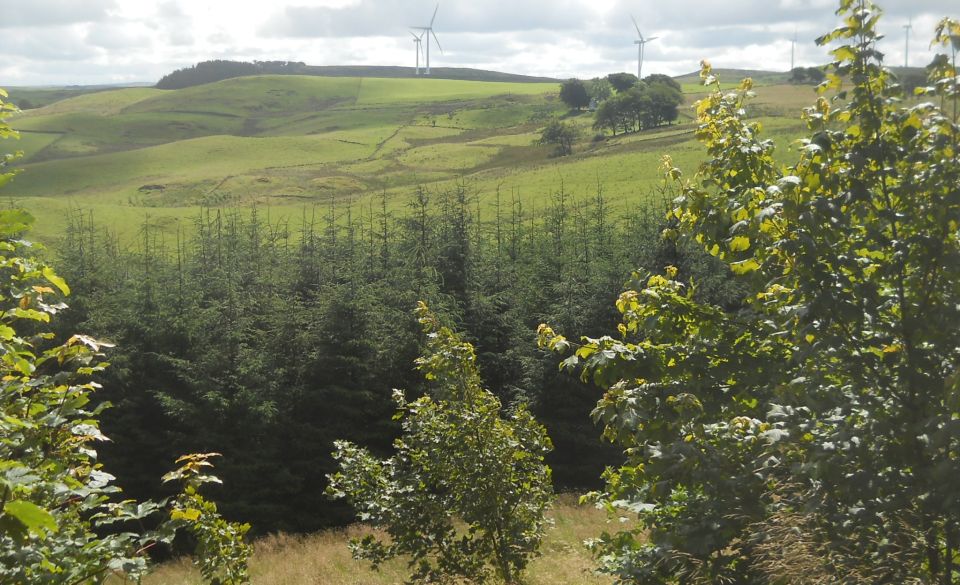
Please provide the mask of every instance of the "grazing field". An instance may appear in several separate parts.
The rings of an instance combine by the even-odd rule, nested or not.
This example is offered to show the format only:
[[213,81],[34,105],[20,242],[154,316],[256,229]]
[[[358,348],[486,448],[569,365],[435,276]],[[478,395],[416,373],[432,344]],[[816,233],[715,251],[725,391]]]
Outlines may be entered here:
[[[100,223],[117,231],[121,238],[133,237],[142,221],[157,221],[160,228],[180,229],[207,206],[257,206],[269,208],[272,216],[301,215],[304,205],[369,205],[373,198],[386,197],[388,210],[405,205],[417,185],[440,190],[465,185],[482,206],[492,206],[496,192],[518,194],[532,213],[559,190],[575,197],[592,197],[600,187],[615,207],[642,203],[658,185],[660,158],[668,152],[689,174],[695,171],[704,153],[693,137],[691,106],[698,96],[691,93],[676,124],[652,131],[616,136],[596,136],[590,112],[569,112],[559,100],[557,83],[502,83],[446,80],[287,76],[253,76],[177,90],[131,88],[83,94],[22,113],[12,120],[23,139],[0,143],[0,150],[23,150],[22,173],[3,190],[8,204],[26,207],[38,216],[36,239],[54,243],[72,209],[91,210]],[[793,138],[799,135],[798,110],[815,99],[811,86],[776,85],[781,78],[766,73],[751,111],[781,144],[784,158]],[[563,117],[582,131],[572,156],[555,158],[550,147],[535,144],[541,129],[553,117]],[[692,79],[682,78],[688,92],[703,92]],[[726,75],[724,83],[737,81],[736,75]]]
[[[378,571],[371,570],[366,562],[352,560],[347,544],[350,538],[367,534],[369,530],[359,526],[341,530],[333,530],[307,536],[274,535],[255,541],[255,553],[250,567],[253,585],[393,585],[403,582],[408,574],[405,562],[398,559],[386,564]],[[543,555],[531,563],[524,580],[525,585],[608,585],[614,580],[594,573],[595,563],[582,541],[599,536],[603,530],[616,530],[618,525],[612,524],[603,511],[577,505],[574,496],[561,496],[550,515],[553,521],[541,548]],[[144,581],[144,585],[198,585],[202,582],[188,558],[162,565]]]

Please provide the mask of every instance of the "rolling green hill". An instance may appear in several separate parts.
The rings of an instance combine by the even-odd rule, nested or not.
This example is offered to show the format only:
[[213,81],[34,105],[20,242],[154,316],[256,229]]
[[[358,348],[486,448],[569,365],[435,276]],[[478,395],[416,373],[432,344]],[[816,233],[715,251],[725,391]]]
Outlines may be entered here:
[[[723,68],[716,68],[711,72],[723,80],[732,83],[749,76],[758,85],[775,85],[787,83],[790,76],[790,72],[778,72],[758,70]],[[683,85],[699,84],[700,80],[700,70],[674,77],[674,79]]]
[[61,101],[87,94],[136,87],[148,87],[149,83],[136,83],[138,84],[110,85],[63,86],[23,86],[3,87],[9,94],[10,101],[25,110],[43,107]]
[[[286,75],[364,78],[415,78],[418,72],[412,67],[390,66],[309,66],[304,63],[287,61],[249,62],[222,60],[203,61],[193,66],[177,70],[162,77],[156,84],[157,89],[178,89],[215,82],[226,79],[257,75]],[[558,79],[531,76],[468,68],[433,67],[429,78],[455,80],[524,83],[560,83]]]
[[[531,209],[561,188],[575,196],[590,196],[600,185],[610,200],[624,204],[641,200],[657,185],[659,160],[667,152],[692,172],[702,154],[692,135],[690,107],[683,107],[679,124],[649,132],[595,139],[590,113],[569,113],[557,97],[557,83],[512,83],[451,80],[297,76],[242,77],[178,90],[132,88],[84,94],[19,114],[12,123],[23,135],[19,144],[2,144],[6,150],[23,149],[22,172],[3,191],[8,200],[31,210],[40,217],[38,239],[54,240],[70,208],[89,209],[122,234],[129,234],[148,216],[164,225],[195,216],[203,205],[268,205],[274,214],[300,214],[304,205],[357,202],[385,193],[390,207],[404,205],[411,190],[418,185],[440,190],[464,183],[489,204],[497,190],[519,193]],[[754,110],[767,127],[786,140],[796,134],[798,109],[814,100],[810,87],[771,85],[759,88]],[[550,118],[562,116],[583,130],[573,157],[554,158],[549,147],[536,146],[539,131]]]

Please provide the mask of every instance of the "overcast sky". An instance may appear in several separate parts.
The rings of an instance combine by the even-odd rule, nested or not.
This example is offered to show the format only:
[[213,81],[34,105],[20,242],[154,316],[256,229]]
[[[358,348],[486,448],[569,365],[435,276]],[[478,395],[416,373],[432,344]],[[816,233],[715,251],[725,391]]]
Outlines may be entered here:
[[[0,0],[0,86],[153,82],[169,71],[209,59],[261,60],[294,60],[313,65],[414,65],[415,52],[408,26],[426,26],[437,2],[429,0]],[[797,35],[796,64],[807,66],[828,62],[826,51],[814,45],[814,39],[837,25],[834,0],[442,0],[434,27],[444,52],[430,51],[433,66],[470,67],[553,77],[591,77],[617,71],[636,71],[636,32],[629,18],[634,15],[644,36],[659,38],[647,45],[644,73],[680,74],[695,70],[704,57],[718,67],[789,70],[792,36]],[[880,46],[891,66],[904,64],[905,26],[911,18],[910,65],[925,65],[933,55],[928,45],[935,23],[942,16],[960,17],[960,0],[881,0],[885,13],[880,29],[887,37]]]

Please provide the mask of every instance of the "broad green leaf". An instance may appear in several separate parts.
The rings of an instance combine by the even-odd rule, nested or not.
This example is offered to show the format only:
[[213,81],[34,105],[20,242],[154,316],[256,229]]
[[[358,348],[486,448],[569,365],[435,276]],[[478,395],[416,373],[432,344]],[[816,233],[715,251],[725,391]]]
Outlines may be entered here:
[[754,258],[749,258],[739,262],[730,263],[731,270],[736,274],[741,275],[752,272],[758,269],[760,265]]
[[185,520],[193,522],[199,519],[201,514],[200,510],[189,508],[183,510],[179,509],[173,510],[170,515],[172,520]]
[[70,295],[70,290],[65,280],[55,273],[52,268],[44,266],[43,270],[43,274],[45,278],[60,290],[63,295]]
[[734,252],[739,252],[748,250],[750,247],[750,239],[745,236],[737,236],[732,239],[730,245],[730,250]]
[[23,210],[15,209],[0,211],[0,237],[8,237],[17,235],[27,230],[34,222],[34,217],[29,213]]
[[44,536],[49,532],[57,532],[58,528],[55,518],[49,512],[38,506],[30,502],[23,500],[13,500],[4,504],[4,513],[14,517],[32,533],[40,537]]

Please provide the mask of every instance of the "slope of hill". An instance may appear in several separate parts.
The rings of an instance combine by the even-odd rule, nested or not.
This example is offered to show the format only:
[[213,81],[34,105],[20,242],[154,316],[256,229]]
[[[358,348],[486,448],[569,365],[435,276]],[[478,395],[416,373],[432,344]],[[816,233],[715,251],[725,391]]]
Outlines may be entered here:
[[[38,238],[52,240],[63,227],[67,208],[91,209],[122,234],[133,233],[146,215],[163,224],[195,216],[201,206],[267,204],[274,215],[300,214],[304,205],[359,203],[384,194],[389,207],[406,205],[409,193],[418,186],[439,190],[464,185],[479,196],[481,205],[493,206],[497,191],[519,194],[531,212],[560,189],[576,197],[591,197],[600,185],[611,203],[623,205],[643,200],[659,184],[659,159],[666,151],[692,171],[702,155],[692,135],[691,110],[684,106],[679,123],[652,132],[594,138],[591,114],[571,112],[558,100],[558,84],[483,82],[450,80],[296,76],[258,76],[237,78],[179,90],[140,88],[101,92],[76,97],[18,115],[12,123],[23,135],[18,144],[0,144],[0,149],[23,149],[22,172],[4,190],[4,196],[40,215]],[[814,98],[808,86],[761,87],[753,109],[772,133],[789,138],[797,133],[796,112]],[[551,148],[536,145],[540,130],[554,117],[563,117],[582,131],[573,156],[553,158]]]
[[[414,67],[386,66],[310,66],[300,62],[280,61],[258,62],[244,62],[215,60],[200,62],[193,66],[177,70],[162,77],[155,86],[159,89],[181,89],[233,78],[257,75],[300,75],[330,77],[386,78],[415,78],[416,72]],[[433,67],[429,78],[455,80],[524,83],[558,83],[557,79],[466,68]]]
[[[563,80],[548,77],[532,76],[469,68],[443,67],[432,67],[430,77],[437,79],[444,79],[468,81],[502,82],[517,83],[558,83]],[[383,66],[310,66],[306,69],[310,75],[332,76],[397,78],[395,77],[409,78],[414,76],[415,70],[411,67]]]
[[[723,87],[735,87],[743,79],[748,77],[752,79],[757,86],[763,86],[787,84],[790,76],[790,72],[778,72],[759,70],[724,68],[713,68],[713,74],[720,79]],[[680,83],[686,92],[695,93],[703,91],[699,70],[673,77],[676,81]]]
[[26,110],[44,107],[56,102],[87,94],[127,88],[142,87],[149,87],[150,83],[132,83],[130,84],[78,86],[40,86],[4,87],[9,95],[10,101],[22,109]]

